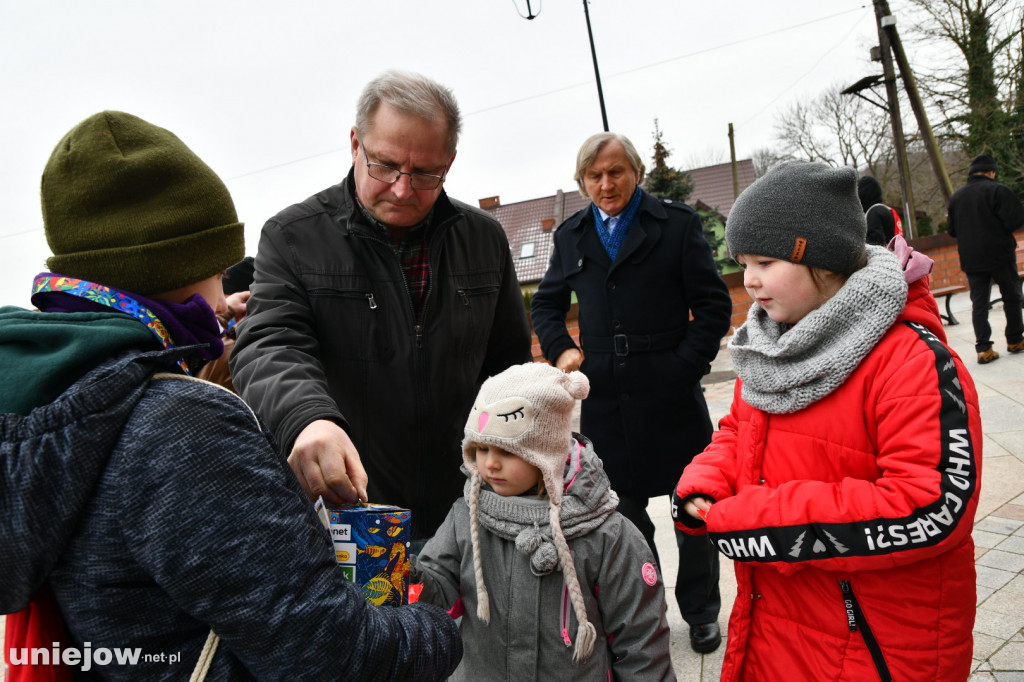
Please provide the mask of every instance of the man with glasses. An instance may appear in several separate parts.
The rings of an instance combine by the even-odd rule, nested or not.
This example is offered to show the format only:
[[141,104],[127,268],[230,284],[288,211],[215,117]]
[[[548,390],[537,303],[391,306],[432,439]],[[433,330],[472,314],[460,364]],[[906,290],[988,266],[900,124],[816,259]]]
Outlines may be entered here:
[[411,508],[414,541],[430,538],[462,490],[461,441],[464,423],[481,382],[511,365],[531,360],[530,334],[506,236],[497,221],[482,211],[449,198],[442,186],[455,158],[461,122],[457,103],[448,89],[421,75],[389,70],[369,83],[362,93],[350,137],[353,165],[345,181],[281,212],[263,226],[246,319],[240,324],[231,366],[235,386],[268,423],[309,497],[323,496],[329,501],[361,499]]

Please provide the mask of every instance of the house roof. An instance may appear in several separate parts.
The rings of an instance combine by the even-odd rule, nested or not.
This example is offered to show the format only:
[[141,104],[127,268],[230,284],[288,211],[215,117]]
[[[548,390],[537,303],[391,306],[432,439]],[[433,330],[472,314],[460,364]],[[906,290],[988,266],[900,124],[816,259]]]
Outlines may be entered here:
[[555,195],[503,205],[498,204],[495,197],[491,205],[487,205],[487,200],[481,200],[481,206],[499,221],[507,234],[518,280],[521,284],[539,282],[547,269],[553,247],[552,236],[555,228],[576,212],[588,206],[590,202],[576,190],[563,191],[559,189]]
[[[575,189],[564,191],[560,190],[550,196],[503,205],[497,196],[479,200],[480,207],[492,214],[501,224],[507,235],[519,284],[538,283],[547,269],[553,247],[553,234],[556,227],[576,212],[588,206],[590,202]],[[688,171],[694,186],[689,203],[700,208],[718,211],[723,217],[727,217],[734,201],[731,164],[725,163]],[[741,192],[755,180],[753,162],[748,159],[736,162]]]
[[[723,163],[687,171],[694,186],[689,202],[693,205],[702,204],[711,210],[715,210],[727,219],[734,201],[731,163]],[[752,159],[737,160],[737,172],[739,188],[741,192],[755,180],[755,173]]]

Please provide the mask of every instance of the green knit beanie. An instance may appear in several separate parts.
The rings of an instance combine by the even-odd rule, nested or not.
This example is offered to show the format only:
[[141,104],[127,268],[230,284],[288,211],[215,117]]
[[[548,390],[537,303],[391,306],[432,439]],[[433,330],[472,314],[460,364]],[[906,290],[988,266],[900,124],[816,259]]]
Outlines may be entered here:
[[857,191],[857,172],[849,167],[834,168],[820,162],[790,161],[777,165],[743,191],[732,206],[726,223],[725,236],[730,254],[734,257],[743,254],[764,256],[845,274],[854,272],[862,261],[866,248],[866,222]]
[[54,255],[47,260],[47,267],[54,273],[91,281],[142,295],[151,295],[170,291],[207,279],[242,259],[244,255],[244,234],[229,193],[221,179],[174,134],[127,113],[107,111],[89,117],[73,128],[56,146],[43,172],[41,187],[43,218],[47,240]]

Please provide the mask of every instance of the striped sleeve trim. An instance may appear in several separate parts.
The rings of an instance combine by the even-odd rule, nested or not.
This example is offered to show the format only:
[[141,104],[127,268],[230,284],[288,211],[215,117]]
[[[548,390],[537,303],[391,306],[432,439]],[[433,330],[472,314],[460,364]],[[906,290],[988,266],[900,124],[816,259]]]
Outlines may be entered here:
[[939,415],[941,454],[937,469],[941,475],[940,492],[935,501],[901,518],[880,518],[840,523],[810,523],[791,526],[762,528],[711,534],[713,542],[719,551],[735,561],[772,563],[780,562],[793,563],[819,559],[879,556],[935,545],[947,538],[957,527],[965,515],[978,484],[978,470],[974,444],[970,431],[966,399],[954,359],[949,349],[924,326],[909,322],[903,323],[914,330],[934,354],[941,404]]

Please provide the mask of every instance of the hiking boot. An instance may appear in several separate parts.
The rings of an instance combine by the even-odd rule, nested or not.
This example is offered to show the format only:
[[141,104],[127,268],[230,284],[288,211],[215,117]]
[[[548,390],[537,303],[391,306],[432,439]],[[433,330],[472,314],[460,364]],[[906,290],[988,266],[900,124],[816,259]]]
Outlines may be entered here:
[[[977,355],[978,359],[977,360],[979,364],[987,364],[992,362],[999,358],[999,354],[990,347],[990,348],[983,352],[979,352]],[[1024,351],[1024,348],[1020,349]]]
[[1023,340],[1013,344],[1008,344],[1007,349],[1009,353],[1014,354],[1024,352],[1024,340]]

